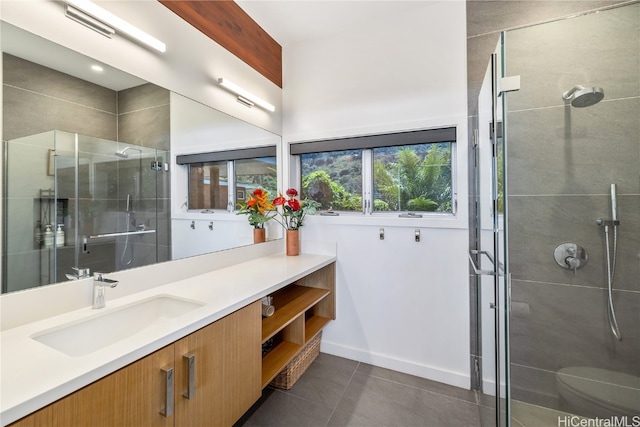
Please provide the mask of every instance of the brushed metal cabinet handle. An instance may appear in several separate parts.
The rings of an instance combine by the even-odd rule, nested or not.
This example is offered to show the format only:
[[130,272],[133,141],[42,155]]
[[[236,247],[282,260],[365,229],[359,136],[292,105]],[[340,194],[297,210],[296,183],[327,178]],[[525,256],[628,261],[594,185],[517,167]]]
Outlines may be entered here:
[[166,394],[165,401],[165,407],[160,412],[160,414],[166,417],[172,416],[173,412],[173,407],[174,401],[173,397],[174,393],[174,367],[165,366],[161,370],[165,375]]
[[195,397],[195,369],[196,355],[192,353],[188,353],[183,356],[183,360],[187,361],[188,369],[188,387],[187,391],[183,393],[183,396],[187,398],[187,399],[191,399]]

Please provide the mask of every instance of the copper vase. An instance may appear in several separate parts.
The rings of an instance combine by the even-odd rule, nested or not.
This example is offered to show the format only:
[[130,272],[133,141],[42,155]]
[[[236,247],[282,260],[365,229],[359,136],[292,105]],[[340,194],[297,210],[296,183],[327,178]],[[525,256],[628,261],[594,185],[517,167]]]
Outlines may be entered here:
[[266,242],[266,229],[264,228],[254,228],[253,231],[254,244]]
[[286,256],[298,256],[300,252],[300,245],[299,230],[286,230]]

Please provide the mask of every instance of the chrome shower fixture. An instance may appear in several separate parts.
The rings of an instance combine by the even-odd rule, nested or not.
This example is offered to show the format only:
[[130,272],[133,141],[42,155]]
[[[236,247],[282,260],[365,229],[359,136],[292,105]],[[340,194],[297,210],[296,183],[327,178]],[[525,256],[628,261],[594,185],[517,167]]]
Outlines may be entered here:
[[[622,341],[622,335],[617,321],[613,298],[613,289],[615,273],[617,253],[618,227],[620,223],[618,219],[617,194],[617,188],[616,184],[611,184],[610,190],[611,200],[611,207],[612,219],[608,220],[604,219],[599,219],[595,222],[600,226],[604,228],[605,240],[607,282],[608,298],[607,305],[608,317],[610,328],[613,334],[618,341]],[[613,230],[613,242],[610,241],[610,226]]]
[[599,87],[590,87],[586,88],[581,85],[576,85],[571,89],[563,93],[562,97],[566,101],[570,101],[572,106],[577,108],[588,107],[596,104],[604,98],[604,90]]
[[131,149],[139,151],[142,155],[142,150],[134,147],[128,146],[123,149],[116,152],[115,153],[116,156],[123,158],[127,158],[130,156],[126,152]]

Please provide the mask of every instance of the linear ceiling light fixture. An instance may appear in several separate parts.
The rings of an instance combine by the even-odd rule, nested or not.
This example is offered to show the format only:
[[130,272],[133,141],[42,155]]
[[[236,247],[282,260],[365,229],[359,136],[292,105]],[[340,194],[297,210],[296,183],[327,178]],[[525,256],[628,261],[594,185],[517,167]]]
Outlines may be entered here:
[[[67,6],[66,15],[70,18],[87,26],[95,30],[108,37],[111,37],[97,28],[101,27],[105,27],[110,30],[112,35],[117,31],[126,35],[140,42],[161,52],[166,52],[166,45],[162,42],[120,18],[88,0],[66,0]],[[78,18],[79,13],[82,17]]]
[[237,100],[244,105],[251,107],[255,104],[271,112],[275,112],[275,107],[271,104],[265,101],[248,91],[244,89],[225,78],[219,78],[218,83],[225,88],[237,95]]
[[114,29],[97,20],[81,11],[75,8],[70,5],[66,5],[65,15],[69,18],[93,30],[106,37],[111,38],[115,33]]

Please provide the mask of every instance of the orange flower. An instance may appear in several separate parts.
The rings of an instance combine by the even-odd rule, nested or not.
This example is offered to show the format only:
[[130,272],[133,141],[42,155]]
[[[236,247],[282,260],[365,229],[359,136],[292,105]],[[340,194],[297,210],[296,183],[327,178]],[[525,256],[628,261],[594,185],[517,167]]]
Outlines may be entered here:
[[275,212],[271,215],[267,214],[271,211],[275,210],[274,205],[268,200],[268,192],[259,188],[253,191],[248,197],[246,204],[240,206],[239,214],[245,214],[249,216],[249,223],[256,228],[263,228],[266,222],[273,218]]

